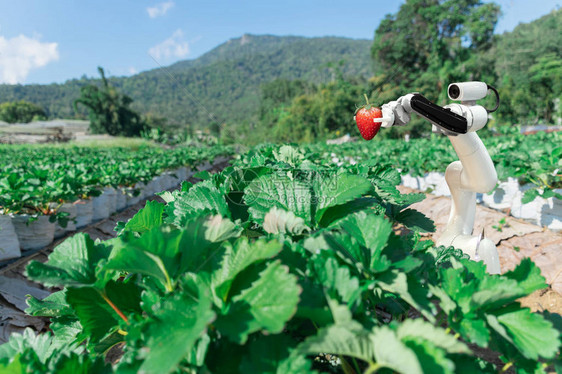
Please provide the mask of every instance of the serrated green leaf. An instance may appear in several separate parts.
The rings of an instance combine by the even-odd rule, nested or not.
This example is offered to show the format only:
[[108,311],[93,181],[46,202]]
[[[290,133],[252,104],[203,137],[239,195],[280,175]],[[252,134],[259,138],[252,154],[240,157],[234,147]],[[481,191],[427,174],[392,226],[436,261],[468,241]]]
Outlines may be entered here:
[[427,289],[418,284],[416,280],[410,278],[404,273],[395,269],[381,274],[377,278],[377,285],[381,287],[383,290],[397,294],[405,301],[412,306],[420,311],[429,321],[434,322],[435,318],[433,314],[435,311],[435,306],[431,303],[427,293]]
[[143,362],[139,370],[145,373],[168,373],[174,370],[180,362],[189,355],[197,340],[201,337],[215,317],[215,313],[211,309],[212,304],[210,297],[204,288],[197,286],[198,295],[194,296],[177,293],[164,300],[161,305],[154,313],[145,333],[144,342],[146,348],[142,352]]
[[411,374],[423,373],[421,365],[415,353],[404,344],[397,336],[395,332],[386,326],[373,329],[374,356],[377,363],[400,373]]
[[62,290],[53,293],[41,300],[38,299],[31,295],[29,295],[26,301],[29,306],[25,311],[26,314],[33,316],[55,317],[71,315],[74,314],[71,308],[66,301],[66,290]]
[[502,275],[508,278],[517,281],[518,287],[520,287],[525,295],[527,295],[537,290],[543,289],[547,287],[546,280],[541,274],[540,268],[529,258],[524,258],[515,269]]
[[466,316],[456,323],[452,322],[451,324],[454,329],[460,333],[463,338],[482,347],[487,347],[490,339],[490,333],[486,324],[482,319],[475,319],[472,317],[468,317]]
[[127,222],[119,233],[119,234],[123,231],[130,231],[142,234],[147,231],[151,230],[162,225],[162,216],[164,211],[165,205],[155,200],[153,201],[147,201],[144,208],[140,210]]
[[416,230],[423,232],[435,232],[435,227],[434,222],[422,213],[416,210],[408,208],[400,212],[393,217],[398,222],[411,229]]
[[240,372],[245,373],[284,374],[316,373],[311,368],[311,364],[309,360],[302,356],[296,355],[291,355],[292,348],[296,346],[296,342],[287,335],[280,334],[271,336],[260,336],[249,344],[249,354],[243,358],[240,367]]
[[409,337],[401,340],[405,345],[414,352],[422,368],[424,373],[439,374],[453,374],[455,371],[455,364],[446,356],[446,352],[440,347],[435,346],[433,343],[420,337],[411,338]]
[[360,245],[369,249],[369,260],[364,264],[369,269],[376,268],[381,256],[382,251],[385,246],[392,231],[392,225],[384,217],[371,214],[367,214],[363,211],[352,215],[341,221],[339,224],[345,232],[357,239]]
[[251,243],[247,238],[241,238],[232,245],[229,243],[225,243],[225,250],[220,263],[220,267],[211,274],[211,287],[216,297],[222,302],[226,302],[229,296],[230,287],[236,276],[250,265],[258,261],[273,257],[279,253],[282,248],[282,244],[275,240],[268,241],[261,239]]
[[306,224],[310,226],[312,223],[312,213],[311,209],[312,199],[312,191],[311,187],[303,182],[292,180],[286,176],[269,174],[258,178],[250,183],[245,190],[244,199],[245,203],[250,207],[249,211],[253,219],[258,223],[262,224],[266,214],[270,211],[271,208],[276,207],[293,213],[297,216],[303,219]]
[[469,348],[462,342],[458,340],[452,335],[446,333],[444,329],[436,327],[431,324],[420,319],[408,319],[400,324],[397,329],[397,335],[399,339],[403,340],[406,338],[420,338],[428,341],[437,347],[443,349],[449,353],[462,353],[469,354],[470,352]]
[[345,303],[349,302],[354,297],[356,292],[359,287],[359,280],[355,277],[351,276],[349,268],[339,265],[336,259],[331,257],[325,258],[325,259],[319,256],[313,259],[313,264],[315,272],[315,277],[330,294],[336,293],[340,296],[341,300]]
[[30,262],[26,269],[27,276],[31,279],[42,283],[48,286],[64,286],[81,287],[93,285],[95,283],[101,281],[96,275],[96,268],[99,262],[103,259],[107,259],[109,253],[109,249],[102,245],[97,245],[86,233],[78,233],[57,246],[50,255],[47,263],[42,263],[35,261]]
[[266,232],[272,234],[279,234],[279,233],[291,235],[300,235],[310,230],[310,229],[305,223],[303,219],[294,215],[294,213],[283,210],[273,206],[264,218],[263,227]]
[[175,195],[174,201],[169,202],[165,209],[167,217],[165,221],[179,227],[184,227],[187,221],[195,216],[202,214],[219,214],[223,216],[229,217],[230,213],[224,196],[216,187],[204,185],[200,183],[187,190],[179,192]]
[[320,176],[315,178],[313,187],[314,189],[316,203],[316,210],[315,219],[317,223],[321,220],[323,215],[328,208],[343,204],[360,197],[369,191],[372,187],[370,182],[361,176],[348,174],[339,174],[335,175],[331,174],[326,177]]
[[360,359],[368,363],[374,363],[375,359],[375,345],[373,333],[365,328],[355,321],[351,320],[346,322],[342,322],[320,329],[316,335],[309,337],[297,347],[298,353],[306,355],[324,353],[349,356]]
[[559,351],[560,347],[559,332],[553,328],[552,323],[546,320],[540,315],[535,313],[531,313],[529,309],[525,308],[497,315],[497,320],[507,331],[517,349],[526,357],[535,360],[541,357],[549,359],[554,357]]
[[[71,305],[75,312],[85,333],[89,338],[91,342],[96,343],[100,341],[110,330],[118,326],[120,317],[117,313],[102,296],[102,291],[90,287],[86,287],[79,289],[72,288],[67,290],[67,302]],[[118,300],[111,300],[116,302]]]
[[226,313],[218,318],[216,322],[217,329],[234,341],[243,344],[247,339],[248,335],[256,331],[263,330],[273,334],[281,332],[288,320],[293,316],[296,311],[301,290],[297,283],[296,277],[288,272],[288,268],[277,261],[268,264],[266,268],[260,273],[258,278],[251,285],[233,297]]

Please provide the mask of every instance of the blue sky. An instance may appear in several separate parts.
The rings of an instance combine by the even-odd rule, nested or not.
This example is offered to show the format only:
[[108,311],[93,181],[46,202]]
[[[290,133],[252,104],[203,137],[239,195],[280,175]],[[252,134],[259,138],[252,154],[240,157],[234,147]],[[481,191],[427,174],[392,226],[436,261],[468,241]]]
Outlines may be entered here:
[[[245,33],[260,34],[318,36],[333,35],[355,38],[372,39],[375,29],[386,13],[396,13],[402,1],[382,0],[361,1],[301,0],[249,0],[245,1],[211,0],[188,1],[174,0],[106,0],[88,1],[66,0],[0,0],[0,83],[44,83],[61,82],[84,75],[97,76],[97,66],[103,66],[110,75],[130,75],[180,60],[195,58],[231,38],[238,37]],[[519,22],[529,22],[561,6],[561,0],[496,0],[502,7],[503,14],[495,32],[511,31]]]

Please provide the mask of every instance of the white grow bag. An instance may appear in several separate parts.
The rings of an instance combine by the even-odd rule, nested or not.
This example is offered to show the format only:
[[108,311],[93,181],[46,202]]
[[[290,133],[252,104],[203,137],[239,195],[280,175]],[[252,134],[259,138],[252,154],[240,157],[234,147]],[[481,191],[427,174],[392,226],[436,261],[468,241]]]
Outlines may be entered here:
[[54,223],[49,222],[49,216],[40,216],[35,220],[28,224],[30,217],[29,215],[16,215],[11,218],[22,250],[40,249],[50,244],[54,239],[55,227]]
[[516,178],[508,177],[508,181],[500,182],[494,191],[490,194],[483,194],[482,198],[485,205],[491,208],[501,210],[510,208],[518,195],[520,186]]
[[93,201],[93,221],[97,221],[108,218],[115,211],[116,199],[116,190],[110,187],[106,187],[101,195],[94,198]]
[[197,166],[196,169],[199,171],[210,170],[212,166],[209,161],[205,161],[204,163]]
[[93,219],[93,199],[88,199],[86,200],[80,200],[75,203],[76,209],[76,228],[80,228],[90,224]]
[[77,206],[71,203],[64,203],[57,211],[69,213],[68,220],[66,227],[64,228],[57,222],[55,225],[55,238],[59,238],[65,235],[67,232],[76,230],[76,225],[75,221],[77,217]]
[[[134,186],[136,187],[130,187],[126,188],[126,199],[127,197],[126,203],[128,207],[132,206],[140,202],[143,197],[144,184],[139,182]],[[137,196],[133,196],[136,190],[138,190],[138,194]]]
[[145,189],[146,193],[145,197],[150,197],[157,193],[162,192],[165,188],[164,189],[162,184],[163,180],[163,176],[155,176],[147,185]]
[[126,208],[127,206],[127,201],[126,188],[122,187],[116,190],[116,192],[115,207],[116,211],[120,211]]
[[[541,197],[537,197],[532,201],[526,204],[522,204],[521,200],[526,190],[535,187],[531,185],[519,185],[517,179],[509,177],[507,181],[500,182],[495,190],[490,194],[476,194],[476,202],[496,210],[510,209],[510,214],[514,217],[523,219],[532,223],[549,229],[555,231],[562,231],[562,201],[552,197],[545,199]],[[409,174],[401,175],[401,184],[408,187],[424,191],[428,188],[435,189],[431,192],[436,195],[446,196],[450,196],[450,192],[444,178],[444,174],[435,172],[426,173],[424,177],[414,177]],[[555,192],[562,194],[562,189],[556,189]]]
[[12,218],[7,215],[0,215],[0,261],[9,259],[21,257],[20,246],[19,241],[12,222]]

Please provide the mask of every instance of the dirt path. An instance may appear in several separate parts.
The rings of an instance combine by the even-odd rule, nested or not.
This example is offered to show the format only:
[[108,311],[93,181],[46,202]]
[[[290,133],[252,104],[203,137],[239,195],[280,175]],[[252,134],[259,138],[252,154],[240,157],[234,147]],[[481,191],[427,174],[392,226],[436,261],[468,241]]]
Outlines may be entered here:
[[[553,232],[498,211],[477,205],[474,233],[479,233],[484,229],[485,236],[495,242],[499,253],[502,272],[512,270],[524,258],[529,257],[537,264],[550,287],[546,290],[539,291],[521,300],[521,303],[535,311],[546,310],[562,314],[562,234]],[[439,237],[444,230],[448,219],[451,204],[450,197],[438,196],[426,194],[427,198],[421,202],[414,204],[412,208],[419,210],[433,220],[436,226],[436,232],[429,237]],[[401,192],[421,192],[405,187],[400,186]]]

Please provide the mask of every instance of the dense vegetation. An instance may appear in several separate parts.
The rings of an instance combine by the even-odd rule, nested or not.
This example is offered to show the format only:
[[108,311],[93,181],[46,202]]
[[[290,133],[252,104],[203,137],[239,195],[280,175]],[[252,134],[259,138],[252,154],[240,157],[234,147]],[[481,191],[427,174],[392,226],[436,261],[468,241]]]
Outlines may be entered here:
[[[484,264],[469,260],[458,249],[433,246],[433,242],[421,240],[419,231],[433,230],[433,222],[408,206],[424,198],[423,194],[400,194],[396,187],[400,180],[399,172],[374,160],[338,167],[331,160],[292,146],[262,146],[247,153],[219,174],[199,173],[200,184],[183,183],[181,190],[161,194],[164,202],[151,201],[127,223],[117,224],[118,238],[96,243],[82,232],[60,244],[43,264],[33,260],[26,269],[30,279],[63,289],[42,300],[29,297],[29,315],[50,317],[49,331],[36,336],[30,329],[0,347],[0,367],[10,372],[178,373],[356,373],[395,372],[408,374],[431,373],[496,373],[514,367],[518,373],[543,373],[560,364],[561,319],[558,315],[522,308],[516,299],[547,286],[537,266],[527,259],[504,275],[487,275]],[[498,362],[490,362],[476,354],[483,347],[499,354]],[[398,235],[392,225],[400,224],[415,231]]]
[[212,160],[220,154],[227,154],[231,152],[228,148],[217,146],[212,148],[178,147],[171,150],[165,150],[159,147],[143,147],[137,150],[115,147],[106,147],[46,146],[28,145],[22,146],[0,145],[0,211],[4,214],[21,214],[44,215],[54,214],[61,204],[100,195],[104,187],[127,188],[130,195],[135,194],[139,183],[147,184],[155,177],[167,170],[176,169],[180,167],[197,165],[205,160]]
[[[346,75],[368,77],[370,72],[369,41],[333,37],[317,38],[244,35],[243,37],[230,40],[197,59],[178,63],[169,67],[155,69],[127,78],[109,78],[110,83],[134,100],[132,108],[144,114],[150,113],[168,118],[170,124],[199,125],[206,127],[212,122],[235,124],[255,117],[259,102],[260,85],[276,78],[293,79],[303,79],[316,83],[331,81],[334,71],[328,63],[344,60],[345,64],[342,69]],[[17,100],[24,98],[43,107],[51,118],[69,118],[77,115],[71,102],[80,96],[80,88],[97,80],[82,78],[61,84],[41,85],[0,85],[0,102]]]
[[88,110],[88,115],[90,122],[90,131],[95,134],[100,134],[105,133],[115,136],[140,136],[142,132],[147,130],[147,124],[141,116],[130,108],[132,100],[129,96],[120,93],[113,87],[109,83],[102,68],[98,66],[98,70],[101,76],[101,87],[91,84],[81,87],[81,94],[79,98],[75,100],[74,106],[77,111],[78,105],[84,105]]
[[[441,104],[446,103],[446,87],[449,82],[463,80],[484,80],[499,88],[503,103],[494,118],[494,124],[551,124],[560,120],[562,107],[559,103],[562,87],[562,10],[558,10],[533,22],[517,26],[513,31],[500,35],[492,35],[500,11],[497,5],[476,0],[449,1],[429,1],[409,0],[404,3],[397,14],[387,16],[377,29],[373,42],[338,38],[307,38],[246,35],[228,42],[195,60],[180,62],[169,67],[156,69],[127,78],[110,78],[113,85],[134,100],[132,108],[146,115],[166,118],[165,126],[205,128],[227,141],[246,143],[264,141],[307,141],[353,130],[351,115],[363,92],[369,93],[373,102],[382,103],[412,91],[419,91]],[[74,111],[71,103],[80,95],[80,87],[93,82],[87,78],[58,85],[0,86],[0,101],[25,99],[42,106],[50,117],[69,117],[85,115]],[[384,132],[396,137],[407,131],[415,136],[427,132],[419,119],[407,127]],[[294,80],[294,89],[284,90]]]
[[0,105],[0,120],[9,123],[26,123],[30,122],[34,120],[39,120],[46,119],[46,114],[44,110],[39,106],[29,102],[22,100],[18,101],[12,102],[5,102]]

